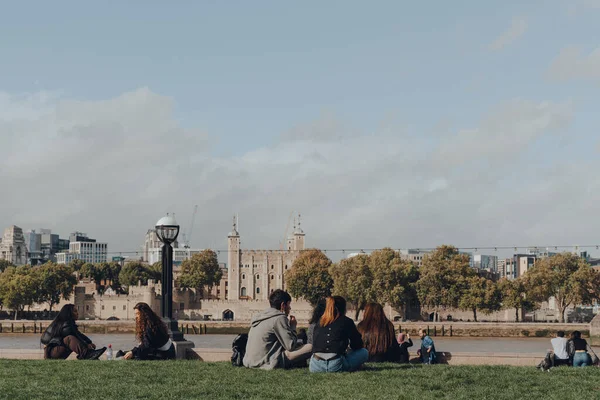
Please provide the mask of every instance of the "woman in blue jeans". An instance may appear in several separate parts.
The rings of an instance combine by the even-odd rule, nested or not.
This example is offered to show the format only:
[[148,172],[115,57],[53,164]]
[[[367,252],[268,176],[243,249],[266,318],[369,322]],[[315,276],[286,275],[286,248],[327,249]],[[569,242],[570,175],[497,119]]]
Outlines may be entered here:
[[592,365],[591,358],[587,351],[587,344],[586,340],[581,338],[581,331],[574,331],[572,334],[572,339],[574,352],[573,359],[573,367],[583,367],[587,366]]
[[362,338],[353,321],[345,316],[346,310],[346,300],[341,296],[327,297],[325,311],[314,330],[313,337],[313,354],[310,361],[309,370],[313,372],[348,372],[357,370],[367,361],[369,356],[368,352],[364,347]]

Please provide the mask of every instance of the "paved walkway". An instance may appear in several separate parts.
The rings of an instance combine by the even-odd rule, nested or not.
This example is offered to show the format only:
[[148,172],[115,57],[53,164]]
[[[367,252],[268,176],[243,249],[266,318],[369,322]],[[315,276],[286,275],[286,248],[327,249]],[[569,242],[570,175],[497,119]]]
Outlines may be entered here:
[[[549,338],[463,338],[433,337],[437,351],[480,353],[527,353],[544,354],[551,347]],[[0,349],[40,349],[39,335],[26,335],[0,334]],[[196,348],[230,349],[232,342],[236,335],[212,335],[185,335],[186,339],[194,342]],[[98,346],[106,346],[111,343],[114,349],[129,349],[137,345],[132,334],[93,334],[89,336]],[[420,340],[414,340],[414,346],[409,350],[412,354],[420,347]],[[595,348],[596,352],[600,355],[600,348]]]

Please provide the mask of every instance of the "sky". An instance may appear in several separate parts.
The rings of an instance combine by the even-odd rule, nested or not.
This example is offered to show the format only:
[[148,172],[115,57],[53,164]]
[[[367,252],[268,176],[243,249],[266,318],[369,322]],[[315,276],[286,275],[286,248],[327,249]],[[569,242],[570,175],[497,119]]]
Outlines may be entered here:
[[109,244],[109,253],[138,251],[146,233],[167,212],[174,213],[184,232],[188,232],[194,206],[199,205],[190,245],[195,248],[226,249],[233,214],[238,214],[243,248],[277,249],[284,237],[291,212],[301,213],[307,246],[325,249],[422,248],[448,244],[465,247],[600,245],[598,205],[600,201],[600,112],[600,0],[406,2],[402,1],[179,1],[171,4],[161,1],[24,1],[3,1],[0,23],[0,229],[14,224],[25,229],[48,228],[64,236],[77,229]]

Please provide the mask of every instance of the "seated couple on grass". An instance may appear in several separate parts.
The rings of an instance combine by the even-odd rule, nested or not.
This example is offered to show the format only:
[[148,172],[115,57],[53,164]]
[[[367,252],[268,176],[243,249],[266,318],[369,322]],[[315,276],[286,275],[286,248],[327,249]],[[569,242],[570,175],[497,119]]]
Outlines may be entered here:
[[[346,300],[342,297],[336,296],[321,300],[316,306],[309,324],[306,344],[299,343],[296,332],[297,320],[289,315],[291,308],[291,296],[283,290],[275,290],[269,298],[270,308],[253,318],[245,349],[243,365],[250,368],[260,368],[264,369],[306,367],[306,361],[310,359],[309,368],[311,372],[329,372],[352,371],[359,369],[365,362],[409,362],[408,347],[412,347],[412,341],[404,333],[398,336],[400,343],[396,340],[393,324],[387,319],[381,305],[375,303],[367,305],[362,322],[357,327],[353,321],[346,316]],[[424,357],[429,361],[430,351],[435,351],[432,343],[424,349]]]
[[[44,359],[67,359],[71,353],[75,352],[78,359],[96,360],[105,352],[106,346],[96,350],[96,345],[86,336],[80,332],[75,322],[78,318],[78,312],[73,304],[66,304],[61,310],[58,315],[42,335],[41,342],[44,346]],[[134,307],[136,319],[136,339],[140,342],[137,346],[127,353],[120,351],[116,354],[117,358],[128,360],[158,360],[175,359],[175,348],[168,334],[167,327],[146,303],[139,303]]]

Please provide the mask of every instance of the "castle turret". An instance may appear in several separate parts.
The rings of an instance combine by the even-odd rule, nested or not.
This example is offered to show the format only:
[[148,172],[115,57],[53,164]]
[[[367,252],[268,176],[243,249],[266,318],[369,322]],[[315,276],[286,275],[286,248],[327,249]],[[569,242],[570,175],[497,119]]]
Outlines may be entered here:
[[293,233],[293,250],[299,251],[305,249],[305,235],[302,229],[301,228],[301,216],[299,213],[298,217],[297,224]]
[[233,217],[233,230],[229,233],[228,238],[228,287],[226,288],[228,300],[239,300],[239,279],[240,275],[239,272],[241,255],[240,244],[240,236],[237,230],[237,218]]

